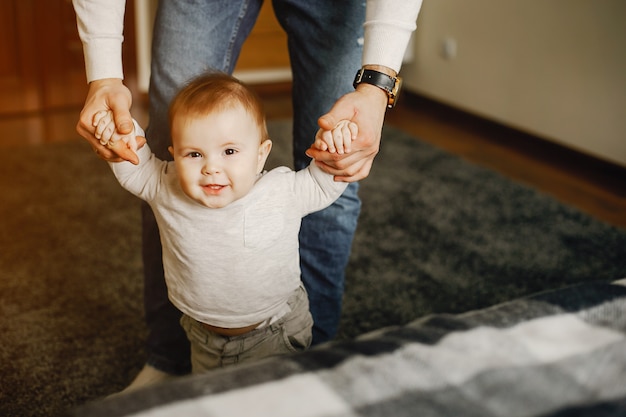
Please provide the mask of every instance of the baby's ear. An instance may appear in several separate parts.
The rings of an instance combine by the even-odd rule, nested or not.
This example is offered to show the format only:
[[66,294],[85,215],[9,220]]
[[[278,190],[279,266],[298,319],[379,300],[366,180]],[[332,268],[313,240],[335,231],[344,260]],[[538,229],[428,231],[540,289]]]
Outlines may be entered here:
[[259,149],[258,159],[257,172],[261,172],[262,171],[266,161],[268,157],[272,147],[272,142],[270,139],[266,139],[260,144]]
[[174,156],[174,150],[173,146],[169,146],[168,149],[168,150],[172,156],[173,158]]

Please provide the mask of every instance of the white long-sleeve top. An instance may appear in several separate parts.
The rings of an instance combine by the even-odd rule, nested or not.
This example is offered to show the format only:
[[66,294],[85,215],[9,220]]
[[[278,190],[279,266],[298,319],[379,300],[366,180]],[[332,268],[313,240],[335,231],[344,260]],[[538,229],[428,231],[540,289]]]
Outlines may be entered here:
[[188,197],[181,189],[173,162],[161,161],[152,154],[148,146],[144,145],[138,152],[140,163],[136,166],[128,162],[110,163],[112,170],[123,187],[150,204],[158,223],[163,250],[163,262],[169,297],[173,304],[184,313],[199,321],[220,327],[231,328],[243,327],[279,316],[288,311],[287,300],[300,283],[299,251],[298,236],[302,217],[327,207],[341,195],[348,183],[334,182],[333,176],[323,172],[314,164],[297,172],[283,166],[261,174],[251,191],[245,196],[223,208],[215,209],[208,208]]
[[[86,72],[88,82],[105,78],[123,78],[122,52],[123,30],[123,19],[126,0],[72,0],[76,12],[79,34],[83,44]],[[362,59],[362,64],[382,65],[393,69],[398,72],[412,32],[415,31],[417,18],[423,0],[366,0],[366,20],[364,24],[364,49]]]

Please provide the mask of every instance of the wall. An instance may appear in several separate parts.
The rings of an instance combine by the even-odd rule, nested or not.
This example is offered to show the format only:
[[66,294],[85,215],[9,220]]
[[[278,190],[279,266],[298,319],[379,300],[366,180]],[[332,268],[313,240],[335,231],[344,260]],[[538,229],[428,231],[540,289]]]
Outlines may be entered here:
[[622,22],[626,16],[626,0],[424,0],[415,36],[414,59],[402,68],[406,88],[463,109],[621,165],[626,166],[626,25]]

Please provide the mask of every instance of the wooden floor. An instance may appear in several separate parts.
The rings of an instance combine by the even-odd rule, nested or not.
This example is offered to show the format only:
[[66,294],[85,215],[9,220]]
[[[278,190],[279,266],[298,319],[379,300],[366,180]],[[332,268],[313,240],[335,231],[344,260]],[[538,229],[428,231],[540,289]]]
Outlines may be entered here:
[[[532,186],[607,223],[626,228],[626,169],[602,162],[565,149],[527,134],[484,120],[416,95],[405,94],[397,107],[387,113],[386,123],[399,128],[423,140],[466,159],[499,172],[512,179]],[[81,140],[74,130],[80,108],[69,108],[52,112],[0,118],[1,146],[5,148],[27,144],[34,146],[46,143]],[[270,86],[262,86],[257,88],[265,102],[268,118],[286,118],[292,116],[289,85]],[[136,99],[133,109],[134,116],[142,123],[147,123],[146,99]]]
[[405,103],[387,113],[386,122],[400,128],[423,140],[475,163],[492,169],[516,181],[527,184],[610,224],[626,228],[626,168],[607,163],[570,150],[522,132],[499,125],[420,97],[405,95]]

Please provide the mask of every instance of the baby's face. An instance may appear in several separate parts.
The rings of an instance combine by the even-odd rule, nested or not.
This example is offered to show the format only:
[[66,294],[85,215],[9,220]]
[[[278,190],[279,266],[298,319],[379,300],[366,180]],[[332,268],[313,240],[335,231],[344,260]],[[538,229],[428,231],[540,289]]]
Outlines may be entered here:
[[216,111],[206,116],[190,118],[186,117],[175,117],[172,127],[173,147],[169,148],[174,158],[177,172],[182,189],[192,199],[209,208],[220,208],[245,196],[252,188],[265,163],[271,147],[271,141],[267,140],[261,143],[261,132],[254,120],[240,105],[233,108]]

